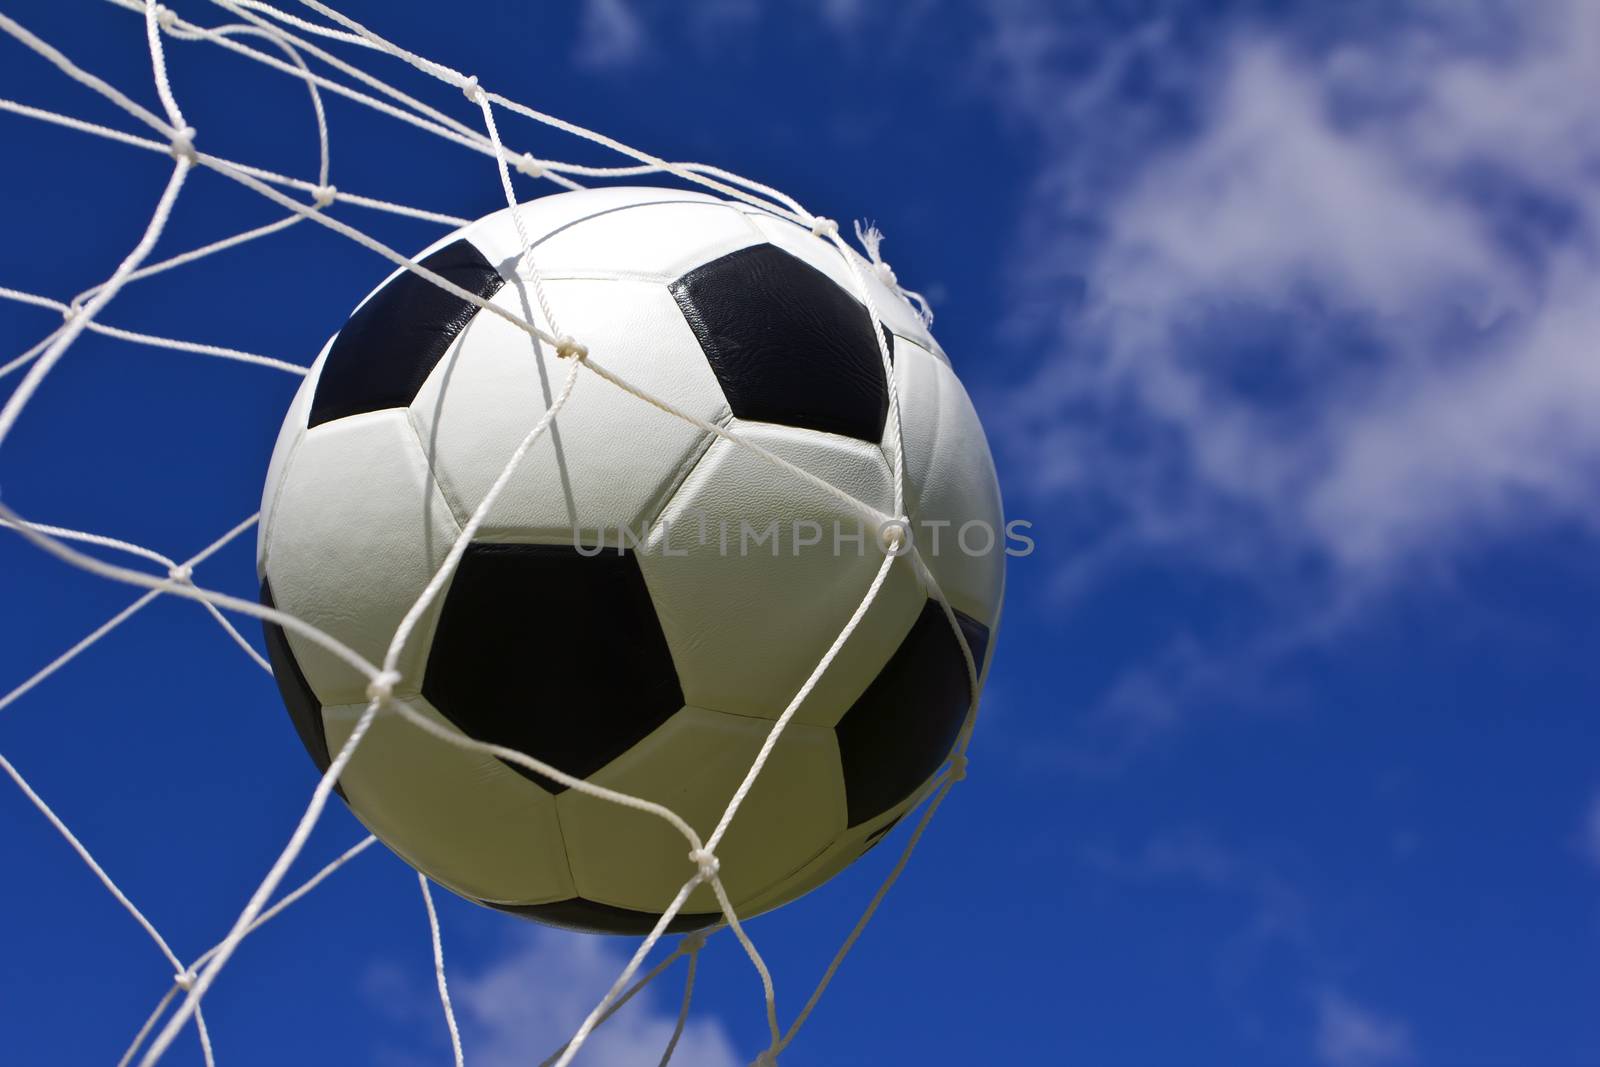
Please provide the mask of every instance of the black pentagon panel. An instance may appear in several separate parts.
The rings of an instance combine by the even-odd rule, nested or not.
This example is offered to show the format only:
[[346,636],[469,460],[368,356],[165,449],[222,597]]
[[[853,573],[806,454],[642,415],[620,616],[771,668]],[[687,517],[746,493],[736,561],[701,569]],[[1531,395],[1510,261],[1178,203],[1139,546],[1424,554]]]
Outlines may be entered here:
[[881,439],[888,408],[888,394],[882,359],[866,308],[831,279],[797,257],[768,243],[738,250],[689,272],[672,285],[672,291],[718,379],[735,417],[830,432],[878,443]]
[[[634,553],[607,548],[588,558],[571,545],[469,544],[448,590],[425,670],[422,692],[431,704],[467,735],[523,752],[579,778],[587,776],[630,749],[684,706],[679,678]],[[506,765],[555,794],[566,787],[515,764]]]
[[[514,905],[480,901],[488,907],[550,925],[583,932],[617,934],[639,936],[649,933],[660,918],[660,914],[621,908],[576,897],[567,900],[535,905]],[[722,918],[721,912],[708,913],[679,913],[667,924],[666,933],[685,933],[711,926]]]
[[[284,631],[279,625],[263,620],[263,633],[269,661],[283,701],[298,736],[320,773],[325,773],[331,762],[320,700],[311,688],[295,658]],[[269,582],[263,581],[260,594],[260,603],[269,608],[276,608]],[[335,789],[344,797],[342,789],[335,782]]]
[[[957,609],[951,609],[962,631],[971,654],[976,673],[981,677],[990,636],[990,628]],[[963,662],[963,674],[965,669]]]
[[[351,415],[408,405],[452,341],[478,311],[477,306],[406,269],[386,284],[353,314],[334,340],[321,371],[308,416],[309,427]],[[482,299],[495,295],[504,280],[471,242],[459,240],[418,261],[423,266]]]
[[[836,727],[846,789],[848,824],[855,827],[898,805],[926,781],[949,755],[966,717],[972,698],[962,651],[940,604],[930,599],[896,652]],[[989,637],[989,627],[957,611],[956,616],[981,672]]]

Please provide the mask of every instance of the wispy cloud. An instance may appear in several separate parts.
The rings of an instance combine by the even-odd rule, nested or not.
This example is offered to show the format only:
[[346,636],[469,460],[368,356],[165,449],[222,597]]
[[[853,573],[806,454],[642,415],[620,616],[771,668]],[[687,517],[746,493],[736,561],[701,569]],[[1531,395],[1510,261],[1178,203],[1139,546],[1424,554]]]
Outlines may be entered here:
[[1148,747],[1168,738],[1192,715],[1195,706],[1225,700],[1231,708],[1281,708],[1301,705],[1304,696],[1285,687],[1272,676],[1272,663],[1286,650],[1307,643],[1326,623],[1317,617],[1300,626],[1273,628],[1231,646],[1222,656],[1193,634],[1182,631],[1112,680],[1096,702],[1075,720],[1073,732],[1064,739],[1026,745],[1015,754],[1022,765],[1049,772],[1065,770],[1087,777],[1115,776]]
[[[518,929],[505,942],[505,951],[484,966],[456,963],[449,970],[450,989],[460,1024],[466,1060],[477,1067],[524,1067],[537,1062],[566,1042],[623,969],[633,943],[542,928]],[[684,965],[680,963],[632,1000],[588,1038],[578,1062],[596,1067],[656,1067],[676,1024]],[[743,1064],[721,1023],[703,1013],[692,1015],[674,1053],[673,1062],[700,1067],[738,1067]],[[444,1024],[430,987],[390,966],[369,973],[367,984],[373,999],[386,1006],[407,1005],[395,1017],[435,1019],[440,1034]],[[417,1060],[410,1054],[390,1051],[386,1061],[408,1066]]]
[[[1409,1026],[1354,999],[1332,979],[1342,969],[1317,932],[1313,905],[1305,890],[1282,872],[1281,863],[1224,844],[1211,835],[1193,829],[1155,836],[1136,848],[1101,846],[1084,849],[1079,858],[1089,871],[1129,886],[1172,886],[1240,901],[1246,908],[1241,926],[1219,940],[1216,951],[1217,993],[1240,1032],[1270,1048],[1310,1047],[1316,1061],[1330,1067],[1397,1067],[1414,1059],[1414,1040]],[[1286,976],[1312,1010],[1309,1019],[1292,1009],[1281,1018],[1262,1018],[1260,994],[1267,982],[1275,990]]]
[[1580,845],[1588,859],[1598,868],[1600,868],[1600,795],[1597,795],[1592,802],[1586,815],[1580,841]]
[[1288,945],[1306,967],[1316,970],[1320,962],[1305,894],[1271,864],[1226,846],[1210,835],[1193,829],[1156,836],[1134,849],[1094,845],[1081,851],[1080,860],[1088,870],[1122,883],[1145,885],[1172,883],[1240,899],[1248,904],[1247,922],[1226,941],[1221,954],[1224,985],[1240,985],[1255,967],[1264,949],[1270,946]]
[[1409,583],[1441,578],[1483,548],[1568,523],[1600,528],[1600,366],[1600,111],[1600,7],[1586,3],[1421,5],[1389,18],[1320,25],[1315,9],[1292,21],[1236,20],[1227,31],[1199,33],[1177,5],[1155,5],[1142,23],[1110,27],[1051,18],[1049,6],[1014,0],[997,6],[984,71],[1007,114],[1038,138],[1043,160],[1016,239],[1014,346],[1043,353],[1020,386],[996,400],[1013,504],[1050,518],[1053,537],[1072,546],[1056,589],[1069,598],[1150,563],[1218,576],[1260,605],[1255,624],[1178,636],[1110,690],[1095,720],[1119,721],[1136,743],[1183,721],[1187,696],[1233,676],[1256,680],[1273,657],[1339,632],[1377,598]]
[[1326,991],[1318,998],[1315,1050],[1318,1061],[1328,1067],[1389,1067],[1410,1062],[1414,1056],[1410,1032],[1402,1022],[1382,1016],[1334,991]]
[[[1190,70],[1206,100],[1195,131],[1131,161],[1118,190],[1097,190],[1079,158],[1098,146],[1072,143],[1038,181],[1021,277],[1053,284],[1080,271],[1088,296],[1042,326],[1059,348],[1012,404],[1013,441],[1038,459],[1028,490],[1099,502],[1102,539],[1209,555],[1214,562],[1260,568],[1263,551],[1285,562],[1308,553],[1345,576],[1382,580],[1419,556],[1438,557],[1542,520],[1600,518],[1593,471],[1600,458],[1600,424],[1588,417],[1600,395],[1600,365],[1590,348],[1600,326],[1600,121],[1586,102],[1600,91],[1600,11],[1587,4],[1522,5],[1517,37],[1490,54],[1436,26],[1314,54],[1266,32],[1243,32],[1208,76]],[[1071,226],[1076,210],[1099,210],[1104,233],[1086,255]],[[1162,36],[1160,23],[1122,45],[1126,56]],[[1037,70],[1018,81],[1018,93],[1040,95]],[[1066,123],[1060,104],[1034,120]],[[1067,98],[1094,103],[1092,81]]]
[[627,0],[584,0],[580,16],[580,29],[573,60],[579,66],[594,69],[607,69],[627,66],[641,59],[649,48],[644,24]]
[[[464,1041],[470,1042],[472,1061],[485,1067],[526,1067],[531,1049],[552,1049],[568,1038],[622,970],[627,958],[619,944],[596,937],[533,929],[517,938],[511,951],[482,972],[456,978],[457,1002],[463,1014]],[[585,1045],[582,1061],[599,1067],[652,1067],[659,1062],[675,1023],[677,1004],[667,1009],[653,987],[636,998],[596,1032]],[[690,1020],[674,1054],[674,1062],[705,1067],[737,1067],[742,1063],[720,1023],[702,1016]]]

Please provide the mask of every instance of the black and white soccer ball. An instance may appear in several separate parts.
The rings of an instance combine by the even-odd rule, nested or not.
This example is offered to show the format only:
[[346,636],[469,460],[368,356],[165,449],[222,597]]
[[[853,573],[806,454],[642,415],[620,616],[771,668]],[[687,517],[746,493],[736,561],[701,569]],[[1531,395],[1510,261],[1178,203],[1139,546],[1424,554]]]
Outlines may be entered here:
[[[673,808],[704,837],[714,826],[778,717],[856,609],[883,559],[883,546],[846,503],[739,447],[583,371],[567,405],[521,463],[400,658],[398,695],[449,728],[526,753],[571,775]],[[879,346],[850,268],[830,241],[758,209],[690,192],[612,187],[550,196],[520,207],[554,317],[605,368],[684,411],[733,431],[891,516],[893,507],[889,394]],[[550,404],[571,365],[513,325],[403,270],[373,291],[321,353],[288,411],[266,479],[257,554],[263,600],[324,630],[375,662],[516,447]],[[788,902],[834,875],[884,835],[948,757],[973,699],[956,632],[907,557],[898,559],[872,607],[790,724],[718,849],[721,877],[741,917]],[[597,799],[499,759],[445,744],[391,713],[379,715],[341,777],[340,790],[356,816],[412,865],[464,897],[549,923],[603,932],[645,932],[695,871],[682,836],[659,818]],[[919,546],[984,672],[1001,606],[1004,561],[999,490],[981,423],[945,355],[904,301],[870,271],[866,279],[888,336],[903,428],[906,507]],[[301,635],[268,626],[268,648],[283,697],[304,746],[324,770],[368,705],[367,678]],[[508,208],[443,239],[420,258],[433,272],[547,329],[531,285],[515,273],[522,245]],[[698,885],[671,930],[706,926],[720,917],[710,888]],[[938,528],[944,541],[933,553],[923,532]]]

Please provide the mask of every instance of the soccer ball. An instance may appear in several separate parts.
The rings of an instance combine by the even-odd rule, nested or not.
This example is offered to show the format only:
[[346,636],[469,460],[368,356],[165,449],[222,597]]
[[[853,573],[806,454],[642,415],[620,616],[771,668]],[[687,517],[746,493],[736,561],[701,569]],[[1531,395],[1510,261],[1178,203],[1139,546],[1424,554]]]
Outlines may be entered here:
[[[715,825],[777,719],[856,609],[884,558],[885,544],[848,503],[739,446],[581,370],[568,403],[522,461],[403,651],[396,694],[447,728],[528,754],[568,774],[673,808],[704,837]],[[487,216],[432,246],[419,261],[459,286],[586,347],[595,363],[680,410],[755,443],[889,516],[893,511],[889,394],[879,344],[850,267],[831,243],[761,209],[673,189],[610,188],[552,195],[520,206],[556,329],[518,265],[523,247],[510,209]],[[571,364],[512,324],[404,270],[369,294],[317,359],[288,411],[266,478],[257,555],[262,600],[324,630],[375,662],[519,443],[550,405]],[[889,830],[948,757],[973,698],[955,629],[908,556],[899,557],[870,609],[790,723],[718,848],[721,878],[741,918],[795,899],[849,864]],[[413,866],[464,897],[552,924],[608,932],[646,932],[695,870],[682,837],[660,818],[592,797],[493,756],[448,745],[390,712],[379,714],[338,783],[354,814]],[[868,270],[866,281],[885,327],[903,428],[906,509],[913,541],[956,617],[983,675],[1003,595],[1002,511],[992,462],[978,418],[943,352],[901,297]],[[301,635],[267,626],[271,663],[296,731],[322,770],[368,706],[367,678]],[[699,884],[670,930],[699,928],[720,918],[711,888]],[[924,532],[944,533],[932,552]]]

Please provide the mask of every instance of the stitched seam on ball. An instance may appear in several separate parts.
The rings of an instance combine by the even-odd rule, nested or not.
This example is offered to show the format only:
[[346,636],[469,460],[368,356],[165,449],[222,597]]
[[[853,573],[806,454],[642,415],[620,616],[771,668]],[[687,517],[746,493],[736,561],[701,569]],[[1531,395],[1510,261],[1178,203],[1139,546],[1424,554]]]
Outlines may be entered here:
[[[530,242],[529,249],[535,250],[551,238],[597,218],[630,210],[646,208],[661,205],[683,205],[713,207],[731,207],[725,202],[712,203],[704,200],[684,199],[654,200],[640,203],[626,204],[600,210],[565,223]],[[503,275],[507,275],[506,266],[515,267],[525,253],[520,252],[496,265]],[[541,268],[540,279],[556,280],[560,275],[546,274]]]
[[[718,435],[708,432],[702,432],[701,436],[672,474],[669,485],[645,526],[652,536],[661,522],[663,516],[676,499],[683,486],[717,441],[722,440]],[[716,416],[708,421],[722,429],[727,429],[734,419],[731,408],[725,406]]]

